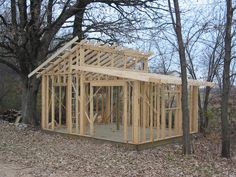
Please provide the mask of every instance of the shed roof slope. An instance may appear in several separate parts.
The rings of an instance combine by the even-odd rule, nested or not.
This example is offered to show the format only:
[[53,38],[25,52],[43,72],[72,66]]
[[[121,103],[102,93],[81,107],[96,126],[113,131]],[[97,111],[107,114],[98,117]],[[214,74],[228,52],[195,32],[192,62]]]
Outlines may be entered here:
[[83,41],[78,42],[78,37],[76,37],[67,43],[57,51],[50,57],[35,69],[28,75],[29,78],[36,74],[39,74],[36,76],[41,76],[41,73],[46,73],[42,71],[44,71],[52,68],[59,63],[58,61],[63,59],[70,54],[80,47],[91,50],[105,52],[110,53],[114,53],[122,55],[129,57],[136,57],[145,59],[149,59],[147,58],[153,54],[150,52],[146,53],[131,49],[115,45],[112,45],[100,43],[93,43],[86,40],[81,40]]

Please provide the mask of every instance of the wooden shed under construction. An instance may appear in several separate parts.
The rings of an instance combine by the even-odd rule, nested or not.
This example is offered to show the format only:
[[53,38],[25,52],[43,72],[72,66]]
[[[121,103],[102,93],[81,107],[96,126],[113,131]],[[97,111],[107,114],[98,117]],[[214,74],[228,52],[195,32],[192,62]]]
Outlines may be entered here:
[[[77,43],[77,38],[74,38],[32,72],[28,75],[31,77],[35,75],[42,78],[42,104],[41,123],[42,129],[103,139],[119,142],[134,144],[140,144],[162,140],[182,136],[181,90],[181,80],[179,77],[156,74],[148,72],[148,59],[152,53],[145,53],[113,45],[87,42],[86,40]],[[194,133],[198,132],[198,90],[199,86],[212,86],[212,83],[196,80],[188,80],[190,123],[190,132]]]

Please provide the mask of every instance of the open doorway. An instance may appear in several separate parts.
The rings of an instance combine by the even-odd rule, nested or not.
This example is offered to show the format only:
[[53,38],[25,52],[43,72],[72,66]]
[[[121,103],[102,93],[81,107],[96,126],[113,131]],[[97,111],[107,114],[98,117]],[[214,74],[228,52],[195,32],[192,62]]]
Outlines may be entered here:
[[93,112],[90,115],[90,117],[93,116],[93,126],[90,126],[89,130],[91,135],[95,137],[100,138],[116,141],[123,142],[126,133],[126,142],[132,138],[128,136],[131,131],[131,125],[129,128],[130,116],[128,113],[128,96],[127,87],[125,92],[125,86],[124,82],[121,84],[114,84],[111,86],[103,86],[102,84],[96,85],[90,84],[90,91],[93,96],[90,95],[92,99],[92,104],[90,104],[89,110]]

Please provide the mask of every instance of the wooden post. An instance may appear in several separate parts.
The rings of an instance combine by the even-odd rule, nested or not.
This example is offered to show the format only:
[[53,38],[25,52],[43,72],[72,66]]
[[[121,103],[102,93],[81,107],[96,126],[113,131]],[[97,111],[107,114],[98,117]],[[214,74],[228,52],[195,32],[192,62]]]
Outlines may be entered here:
[[101,112],[102,119],[102,122],[105,123],[105,119],[104,108],[104,94],[102,91],[102,95],[101,100],[102,98],[101,105],[101,110],[102,114]]
[[46,113],[45,108],[46,108],[46,104],[45,100],[46,101],[45,97],[46,81],[46,77],[44,74],[42,77],[42,82],[41,80],[42,85],[41,90],[41,109],[42,107],[41,112],[41,127],[44,129],[46,127],[45,125],[46,119],[45,121],[46,117]]
[[54,85],[54,76],[51,76],[52,81],[51,90],[52,90],[51,97],[51,127],[53,131],[55,127],[55,92],[54,88],[55,90]]
[[158,84],[157,87],[157,139],[159,139],[160,135],[160,84]]
[[114,100],[113,95],[114,91],[113,93],[113,86],[111,86],[111,96],[110,109],[111,113],[110,117],[111,115],[110,119],[111,119],[110,121],[112,124],[113,120],[113,113],[114,115],[113,108],[113,104]]
[[182,106],[181,102],[182,92],[182,87],[183,86],[179,85],[179,102],[178,100],[179,104],[178,102],[179,108],[179,127],[178,125],[179,129],[179,135],[183,135],[182,122],[183,121],[182,118]]
[[128,104],[128,96],[127,98],[128,94],[128,88],[127,88],[128,86],[126,82],[125,85],[123,87],[123,102],[124,100],[123,106],[123,110],[124,126],[124,142],[127,143],[128,141],[128,126],[127,128],[128,122],[128,116],[127,118],[128,114],[128,106],[127,108]]
[[70,74],[68,75],[67,90],[67,119],[68,123],[67,124],[68,132],[71,133],[72,133],[72,75]]
[[193,86],[193,89],[192,96],[193,94],[192,99],[193,103],[192,104],[192,110],[193,108],[192,112],[192,114],[193,120],[192,118],[193,122],[193,132],[198,132],[198,88],[197,86]]
[[[146,114],[145,119],[146,117],[146,127],[149,128],[150,128],[150,105],[151,104],[147,105]],[[146,91],[147,95],[147,102],[150,101],[150,83],[147,83],[147,93]]]
[[84,78],[84,74],[81,74],[80,83],[80,135],[84,135],[85,131],[86,122],[84,121],[86,121],[85,118],[85,89]]
[[[156,84],[152,85],[154,86],[153,90],[154,88],[153,94],[154,92],[154,110],[157,110],[157,85]],[[154,111],[154,117],[153,124],[155,128],[157,125],[157,113],[158,112]]]
[[75,102],[76,102],[75,106],[76,108],[75,112],[76,116],[75,114],[76,118],[76,134],[80,133],[79,132],[79,102],[78,98],[79,96],[79,92],[78,94],[79,90],[78,88],[79,86],[79,77],[77,73],[76,76],[76,82],[75,87],[76,91],[75,89],[76,98]]
[[133,98],[133,118],[132,122],[133,128],[133,142],[134,144],[138,144],[139,142],[139,124],[140,114],[139,110],[140,106],[139,100],[140,96],[140,82],[138,81],[134,81]]
[[131,116],[132,115],[131,110],[131,87],[129,83],[128,86],[128,124],[130,127],[132,119]]
[[172,110],[170,109],[168,113],[168,137],[171,137],[172,133]]
[[99,94],[97,92],[96,97],[96,112],[98,115],[99,109]]
[[164,85],[162,85],[161,94],[161,137],[162,139],[165,138],[166,134],[165,131],[166,133],[166,122],[165,118],[166,119],[165,104],[165,96]]
[[[178,125],[177,127],[179,120],[178,114],[179,115],[178,113],[179,109],[177,105],[176,104],[176,108],[174,114],[174,136],[177,136],[178,134]],[[176,102],[177,104],[177,100],[176,98]]]
[[110,88],[109,86],[106,90],[106,123],[107,123],[111,122],[109,121],[110,115],[111,111],[110,113],[111,108],[110,110],[110,103],[111,105],[110,100]]
[[90,85],[90,123],[89,121],[90,125],[90,135],[93,136],[94,136],[94,112],[93,97],[93,86]]
[[153,141],[153,83],[150,83],[150,90],[149,88],[150,94],[150,141]]
[[189,129],[190,129],[189,132],[192,133],[193,129],[192,130],[193,125],[192,127],[193,121],[193,116],[192,118],[193,112],[193,104],[192,106],[193,100],[192,101],[193,91],[193,86],[189,86],[189,92],[188,90],[189,96],[188,94],[189,101],[188,99],[189,109],[189,124],[190,122]]
[[[81,73],[80,78],[80,135],[84,135],[85,133],[86,120],[85,119],[85,102],[86,98],[85,87],[84,79],[85,79],[84,73]],[[85,56],[84,52],[84,48],[80,48],[80,66],[83,66],[84,64],[84,56]]]
[[46,119],[45,123],[47,130],[49,127],[48,128],[49,118],[49,99],[50,101],[49,96],[49,78],[50,80],[49,76],[46,76],[46,94],[45,103],[46,101],[45,109],[46,115],[45,119]]
[[59,86],[59,127],[61,127],[62,123],[62,88],[63,87]]
[[119,95],[120,89],[118,86],[117,88],[116,91],[117,89],[116,96],[116,127],[118,131],[120,128],[120,102]]
[[147,95],[146,91],[147,93],[147,84],[148,83],[144,82],[143,87],[143,110],[142,114],[143,113],[142,117],[143,121],[143,142],[146,142],[146,122],[147,108],[147,98],[146,93]]

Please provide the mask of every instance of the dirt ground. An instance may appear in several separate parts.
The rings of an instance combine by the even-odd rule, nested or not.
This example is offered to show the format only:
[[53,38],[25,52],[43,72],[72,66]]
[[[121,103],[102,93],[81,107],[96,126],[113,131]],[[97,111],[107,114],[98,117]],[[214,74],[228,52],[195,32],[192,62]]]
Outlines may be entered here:
[[181,145],[174,144],[141,151],[128,151],[122,148],[118,148],[113,145],[107,144],[99,144],[86,140],[80,140],[75,138],[71,138],[55,134],[48,134],[38,129],[32,128],[21,129],[16,127],[12,124],[6,122],[0,121],[0,177],[46,177],[51,176],[51,177],[100,176],[205,176],[228,176],[232,177],[236,176],[236,157],[229,160],[220,157],[220,140],[218,135],[213,133],[206,137],[199,137],[193,141],[194,154],[187,156],[183,156],[181,152]]

